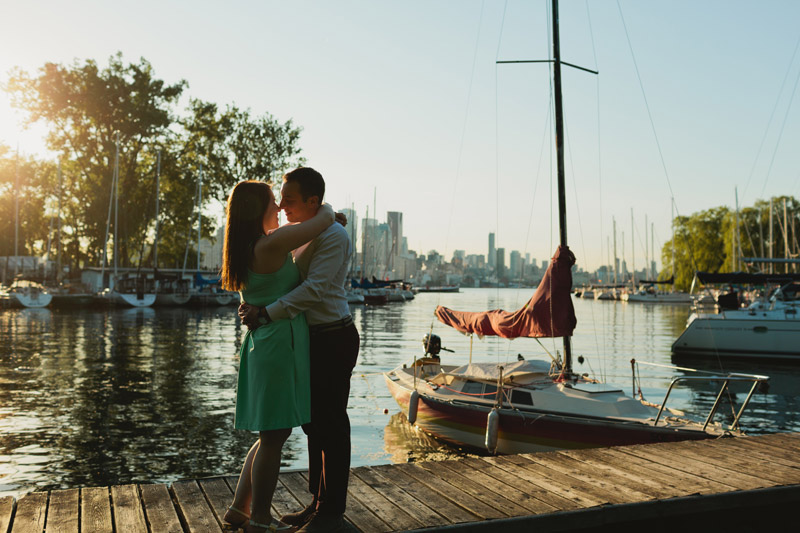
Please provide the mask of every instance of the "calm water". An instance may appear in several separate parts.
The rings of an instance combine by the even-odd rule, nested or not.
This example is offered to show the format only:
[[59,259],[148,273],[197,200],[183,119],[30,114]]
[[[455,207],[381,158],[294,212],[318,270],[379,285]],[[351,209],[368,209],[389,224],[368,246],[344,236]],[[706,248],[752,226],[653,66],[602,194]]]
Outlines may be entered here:
[[[68,310],[0,310],[0,495],[18,495],[34,490],[140,482],[161,482],[239,472],[242,458],[255,436],[232,428],[239,343],[243,333],[232,306],[218,309]],[[459,294],[419,294],[414,301],[374,307],[353,307],[354,318],[362,337],[362,348],[352,383],[350,407],[354,466],[453,456],[463,454],[417,433],[404,422],[380,375],[421,352],[421,339],[431,328],[455,354],[443,353],[444,362],[467,362],[470,339],[432,321],[436,304],[467,310],[518,307],[530,297],[531,290],[466,289]],[[630,358],[671,365],[670,345],[682,330],[688,315],[688,308],[575,300],[578,326],[574,340],[574,354],[586,357],[575,368],[623,386],[627,392],[631,387]],[[800,430],[800,366],[779,366],[761,362],[733,364],[715,361],[692,361],[690,366],[766,374],[772,377],[769,392],[756,394],[742,425],[750,434]],[[535,340],[474,340],[474,358],[491,361],[514,361],[519,353],[528,358],[548,358],[544,350]],[[713,401],[717,390],[710,385],[680,389],[669,405],[702,414]],[[659,369],[652,377],[641,376],[645,398],[660,402],[667,383],[681,371]],[[285,447],[283,463],[286,468],[306,467],[304,434],[297,429]],[[560,341],[541,340],[551,354],[561,349]],[[721,416],[730,418],[731,406],[725,405]],[[740,388],[734,400],[744,399]]]

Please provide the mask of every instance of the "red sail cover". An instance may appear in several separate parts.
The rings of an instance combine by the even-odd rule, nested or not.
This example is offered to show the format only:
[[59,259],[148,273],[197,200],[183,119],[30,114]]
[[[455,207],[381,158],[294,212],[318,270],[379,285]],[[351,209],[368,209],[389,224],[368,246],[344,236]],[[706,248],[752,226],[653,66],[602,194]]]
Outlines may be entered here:
[[530,337],[557,337],[570,336],[577,324],[571,297],[571,268],[575,263],[575,257],[567,246],[559,246],[545,274],[533,296],[523,308],[513,312],[494,310],[483,312],[471,312],[455,311],[442,306],[436,307],[435,314],[441,322],[464,333],[472,333],[482,336],[499,336],[505,338]]

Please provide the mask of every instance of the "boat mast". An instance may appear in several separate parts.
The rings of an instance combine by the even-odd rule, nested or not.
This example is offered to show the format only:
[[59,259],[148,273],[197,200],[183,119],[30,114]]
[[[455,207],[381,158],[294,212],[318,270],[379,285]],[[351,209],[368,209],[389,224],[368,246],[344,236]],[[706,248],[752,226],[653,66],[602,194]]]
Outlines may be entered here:
[[159,224],[159,205],[160,183],[161,150],[157,150],[157,165],[156,186],[155,209],[155,232],[153,256],[153,265],[154,271],[157,271],[158,265],[158,256]]
[[19,239],[19,161],[18,163],[19,155],[19,149],[17,146],[17,150],[15,160],[15,230],[14,267],[14,277],[16,278],[19,268],[19,253],[18,249]]
[[674,285],[676,277],[676,260],[675,262],[676,254],[675,242],[674,223],[674,209],[675,207],[674,196],[671,200],[671,213],[672,243],[672,248],[671,252],[672,256],[672,263],[673,293],[674,291]]
[[632,231],[631,229],[632,249],[632,266],[631,264],[632,276],[631,280],[632,286],[632,290],[635,291],[636,289],[636,280],[635,257],[635,232],[634,217],[633,208],[631,208],[631,223]]
[[[561,62],[560,45],[558,0],[552,0],[553,47],[554,59],[553,63],[554,79],[555,118],[556,134],[557,172],[559,219],[560,246],[568,247],[566,208],[565,179],[563,110],[561,83]],[[564,373],[572,373],[572,358],[571,337],[563,336],[564,348]]]
[[200,272],[200,263],[201,255],[200,251],[201,241],[202,207],[202,193],[203,171],[203,167],[201,163],[199,173],[197,197],[198,211],[198,219],[197,242],[197,271]]
[[63,187],[63,179],[60,159],[58,162],[58,181],[59,185],[58,206],[58,213],[57,234],[58,238],[57,243],[57,262],[56,283],[60,285],[62,274],[61,258],[62,242],[62,223],[61,218]]
[[118,208],[119,186],[119,131],[116,132],[115,151],[114,176],[114,243],[113,247],[114,261],[114,274],[115,284],[118,277]]

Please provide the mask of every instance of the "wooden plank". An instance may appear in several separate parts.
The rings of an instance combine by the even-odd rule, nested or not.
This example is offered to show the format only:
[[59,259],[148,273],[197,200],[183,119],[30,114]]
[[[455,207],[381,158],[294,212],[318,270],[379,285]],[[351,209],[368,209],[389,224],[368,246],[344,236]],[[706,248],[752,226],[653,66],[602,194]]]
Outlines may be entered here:
[[725,448],[735,450],[741,453],[758,457],[764,460],[773,462],[774,464],[781,465],[786,468],[800,470],[800,455],[796,456],[787,456],[775,453],[771,447],[747,438],[739,439],[728,439]]
[[571,457],[556,453],[548,453],[546,454],[531,454],[526,456],[535,462],[553,471],[560,472],[579,480],[596,489],[602,489],[604,493],[597,494],[612,494],[618,497],[625,503],[648,501],[656,498],[651,493],[629,487],[625,482],[625,478],[609,474],[601,476],[594,472],[587,471],[584,464]]
[[190,533],[219,533],[220,529],[220,525],[217,521],[202,492],[198,483],[193,480],[174,482],[172,485],[172,492],[176,499],[178,506],[178,511],[183,518],[184,523]]
[[665,483],[661,480],[657,480],[650,476],[639,475],[628,469],[613,458],[600,455],[594,450],[572,450],[557,452],[586,464],[588,468],[595,470],[597,475],[612,474],[618,482],[635,489],[652,494],[659,499],[669,498],[684,495],[684,491]]
[[118,532],[131,533],[147,533],[147,528],[143,510],[139,496],[138,487],[134,485],[111,486],[111,495],[113,510],[115,529]]
[[313,500],[312,496],[308,489],[308,482],[304,476],[299,472],[289,472],[279,474],[279,480],[300,503],[299,508],[294,510],[295,511],[301,510],[310,505]]
[[776,433],[774,434],[767,435],[756,437],[762,440],[777,447],[782,447],[791,451],[794,453],[800,453],[800,435],[796,433],[789,434],[785,433]]
[[305,508],[302,504],[284,484],[279,481],[273,494],[272,507],[277,517],[296,512]]
[[[388,525],[377,517],[356,498],[348,493],[347,508],[345,514],[345,519],[362,531],[371,531],[380,532],[393,530]],[[291,484],[291,490],[293,494],[302,496],[307,503],[302,504],[304,509],[314,500],[308,491],[308,482],[305,473],[297,472],[282,474],[283,478],[286,482],[287,489]]]
[[142,501],[151,532],[178,533],[182,533],[183,529],[171,498],[168,487],[163,484],[148,484],[140,486]]
[[80,493],[79,489],[70,489],[68,490],[57,490],[51,492],[46,521],[46,529],[47,533],[78,533],[79,529],[79,497]]
[[756,476],[780,485],[800,482],[800,471],[788,472],[771,461],[764,460],[753,454],[744,456],[726,447],[716,447],[711,443],[687,443],[680,453],[688,454],[695,458],[722,468],[731,468],[740,473]]
[[204,479],[198,480],[201,489],[204,494],[217,521],[221,524],[228,507],[233,502],[233,493],[226,482],[224,478],[218,478]]
[[505,515],[479,499],[475,498],[457,487],[437,476],[430,475],[428,471],[420,467],[418,463],[397,464],[394,467],[411,477],[417,482],[422,484],[432,490],[481,519],[500,518],[505,516]]
[[441,463],[445,466],[480,485],[486,490],[498,494],[524,508],[527,512],[522,514],[540,514],[554,512],[555,508],[539,500],[509,484],[500,481],[482,470],[502,470],[496,467],[492,468],[488,463],[477,461],[470,463],[463,459],[455,461],[448,461]]
[[577,481],[562,475],[554,476],[546,469],[519,456],[494,457],[495,462],[506,464],[510,468],[528,473],[529,478],[534,479],[534,483],[544,489],[565,499],[575,502],[579,508],[594,507],[608,503],[606,499],[576,488],[572,481]]
[[0,533],[7,533],[9,529],[14,509],[14,498],[10,496],[0,498]]
[[582,500],[590,500],[598,502],[590,506],[608,504],[629,503],[630,500],[616,492],[610,491],[595,484],[587,483],[571,475],[553,469],[549,466],[538,463],[524,455],[520,455],[519,458],[528,462],[519,463],[518,466],[536,473],[541,476],[547,478],[553,484],[563,487],[572,493],[572,497],[576,497]]
[[108,487],[95,487],[81,489],[81,532],[113,533],[112,521],[111,506]]
[[511,477],[518,480],[517,487],[540,500],[552,506],[559,511],[573,510],[582,507],[575,501],[562,496],[543,487],[538,484],[541,478],[530,472],[519,468],[514,464],[496,457],[481,457],[479,460],[495,466],[497,470],[491,472],[504,472]]
[[17,501],[16,511],[13,520],[11,533],[42,533],[45,525],[45,520],[47,508],[48,496],[47,492],[34,492],[24,496]]
[[653,460],[667,466],[714,480],[728,485],[732,485],[741,490],[746,490],[770,486],[762,480],[745,474],[741,474],[731,469],[718,467],[691,457],[686,448],[676,451],[672,451],[656,447],[645,448],[641,446],[632,446],[623,448],[626,453],[637,454],[645,454]]
[[755,438],[743,438],[741,439],[733,439],[734,444],[742,446],[746,445],[754,448],[759,449],[768,454],[772,457],[776,457],[794,464],[800,463],[800,453],[787,452],[779,444],[777,445]]
[[[418,466],[426,471],[430,474],[438,477],[454,487],[458,488],[462,491],[482,501],[495,510],[498,515],[511,517],[522,516],[528,514],[527,510],[493,491],[487,490],[480,484],[460,474],[449,468],[447,464],[453,461],[440,461],[436,462],[427,462],[417,463]],[[496,516],[489,516],[490,519]]]
[[389,479],[407,493],[419,501],[424,503],[434,509],[451,523],[462,523],[481,518],[456,505],[432,489],[420,483],[415,479],[391,465],[379,465],[371,467],[371,471],[375,472],[384,478]]
[[[350,475],[349,490],[350,495],[356,498],[385,522],[390,527],[386,531],[391,531],[417,529],[425,525],[394,504],[381,494],[377,490],[366,483],[357,475],[352,475]],[[351,470],[352,474],[360,472],[364,467]]]
[[608,456],[618,461],[620,466],[644,476],[650,476],[674,488],[684,491],[684,495],[701,494],[708,494],[735,490],[736,488],[666,466],[652,460],[625,453],[622,448],[606,448],[593,450],[602,456]]
[[392,480],[381,475],[368,466],[352,470],[351,480],[356,477],[385,497],[410,515],[421,524],[427,527],[451,523],[445,518],[436,512],[423,502],[410,495]]

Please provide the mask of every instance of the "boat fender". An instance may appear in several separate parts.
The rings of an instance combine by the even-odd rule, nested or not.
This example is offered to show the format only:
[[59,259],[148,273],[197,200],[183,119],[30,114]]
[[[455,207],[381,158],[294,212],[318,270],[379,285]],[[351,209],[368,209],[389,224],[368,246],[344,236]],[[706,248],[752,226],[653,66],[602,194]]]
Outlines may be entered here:
[[489,452],[493,454],[496,452],[497,447],[499,423],[500,416],[497,408],[495,407],[489,412],[487,419],[487,424],[485,442],[486,447]]
[[411,392],[409,403],[408,412],[407,414],[408,422],[413,425],[416,420],[419,401],[419,393],[415,390]]

